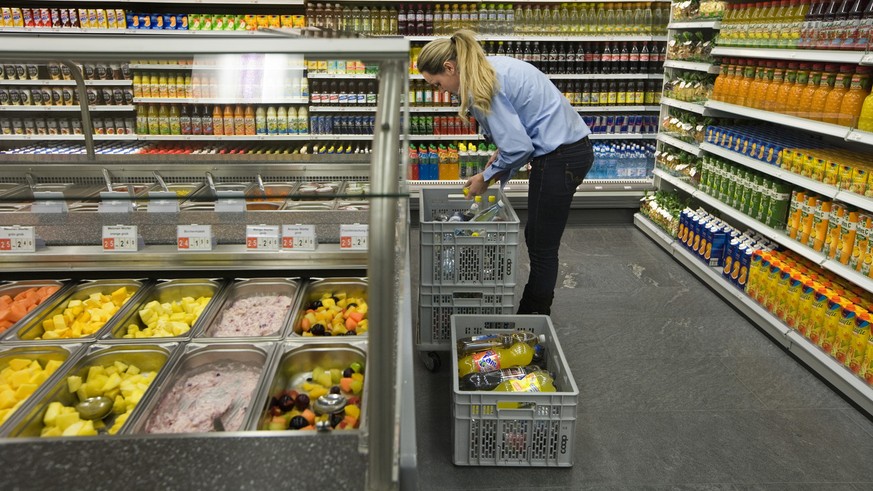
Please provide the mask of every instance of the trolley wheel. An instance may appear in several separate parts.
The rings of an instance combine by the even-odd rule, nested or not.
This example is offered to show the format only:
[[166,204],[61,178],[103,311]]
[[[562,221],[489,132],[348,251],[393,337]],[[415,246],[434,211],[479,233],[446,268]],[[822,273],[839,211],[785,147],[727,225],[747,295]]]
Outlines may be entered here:
[[435,352],[431,351],[432,352],[421,353],[421,357],[424,364],[427,369],[431,372],[436,372],[440,370],[441,364],[441,360],[439,354]]

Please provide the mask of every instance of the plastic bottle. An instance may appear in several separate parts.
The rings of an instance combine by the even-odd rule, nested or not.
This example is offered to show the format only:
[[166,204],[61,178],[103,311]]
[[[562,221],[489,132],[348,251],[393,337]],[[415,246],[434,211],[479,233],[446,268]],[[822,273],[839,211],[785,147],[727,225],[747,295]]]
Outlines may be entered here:
[[[457,341],[457,350],[459,356],[465,356],[480,351],[497,348],[509,348],[514,344],[519,342],[526,343],[533,347],[537,344],[545,341],[543,334],[539,336],[527,331],[514,331],[479,335],[462,338]],[[481,196],[476,196],[479,200],[481,203]]]
[[[258,106],[254,113],[253,134],[262,135],[268,134],[266,110],[263,106]],[[249,106],[246,111],[247,115],[247,131],[248,129],[248,113],[252,106]],[[272,132],[275,134],[275,124]],[[273,110],[275,112],[274,107]]]
[[852,77],[848,91],[843,95],[835,124],[852,127],[862,112],[862,107],[865,102],[865,98],[870,92],[870,68],[865,66],[859,66]]
[[[275,135],[279,134],[278,117],[278,113],[276,107],[271,106],[266,109],[265,124],[265,133],[271,135]],[[283,110],[283,116],[287,116],[286,115]]]
[[840,119],[840,110],[843,98],[848,91],[853,77],[853,67],[850,65],[842,65],[839,69],[839,73],[837,73],[832,90],[829,92],[823,105],[821,113],[817,119],[824,122],[834,124],[839,124]]
[[498,200],[494,205],[490,206],[482,211],[471,219],[471,221],[494,221],[499,217],[503,210],[505,206],[501,200]]
[[527,374],[522,379],[510,379],[502,382],[492,391],[499,392],[514,392],[518,393],[533,392],[556,392],[557,390],[554,384],[553,377],[547,372],[542,370]]
[[507,368],[495,371],[480,373],[471,373],[459,379],[459,389],[465,391],[483,391],[496,389],[500,384],[509,380],[519,380],[530,374],[541,371],[540,367],[532,365],[522,367]]
[[[298,109],[296,121],[297,134],[309,134],[310,129],[309,126],[309,117],[308,110],[305,105]],[[289,109],[289,118],[291,114]]]
[[161,104],[158,110],[158,114],[159,132],[160,135],[171,135],[170,129],[169,110],[166,104]]
[[[245,135],[248,133],[247,128],[247,122],[246,109],[244,109],[242,105],[237,105],[233,111],[233,132],[230,134],[241,135]],[[254,132],[254,118],[252,113],[252,132]],[[224,128],[227,132],[227,127]]]
[[[216,131],[215,130],[215,119],[213,111],[208,106],[204,106],[201,117],[202,131],[202,135],[216,135],[221,133]],[[219,111],[219,121],[221,120]]]
[[203,132],[202,119],[201,113],[199,108],[195,105],[192,112],[191,117],[191,135],[200,135],[204,134]]
[[158,113],[158,107],[154,104],[150,104],[148,107],[147,116],[147,120],[148,134],[153,135],[160,135],[160,127]]
[[192,119],[188,112],[188,109],[186,105],[182,105],[179,116],[180,132],[181,135],[192,135]]
[[534,352],[534,348],[524,342],[516,342],[508,348],[496,348],[467,355],[459,359],[458,363],[459,371],[458,376],[463,377],[469,374],[496,371],[505,368],[529,366],[533,358]]

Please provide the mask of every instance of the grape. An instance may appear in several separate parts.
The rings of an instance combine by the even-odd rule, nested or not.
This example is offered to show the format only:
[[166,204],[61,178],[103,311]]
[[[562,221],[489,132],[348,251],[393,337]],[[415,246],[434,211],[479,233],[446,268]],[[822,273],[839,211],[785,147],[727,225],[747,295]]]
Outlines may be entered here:
[[305,427],[309,425],[309,423],[304,416],[298,415],[290,419],[289,425],[289,429],[298,430]]
[[306,394],[299,394],[294,404],[299,411],[303,411],[309,407],[310,401],[310,397]]

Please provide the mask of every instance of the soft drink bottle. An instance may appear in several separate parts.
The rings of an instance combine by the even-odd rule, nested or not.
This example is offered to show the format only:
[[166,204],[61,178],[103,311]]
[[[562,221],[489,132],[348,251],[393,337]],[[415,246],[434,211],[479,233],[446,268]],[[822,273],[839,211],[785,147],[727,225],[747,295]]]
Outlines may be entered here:
[[472,218],[471,221],[477,221],[481,222],[486,221],[495,221],[499,216],[502,212],[505,206],[502,201],[498,200],[495,204],[484,210],[477,215]]
[[529,374],[540,371],[539,367],[531,365],[532,366],[508,368],[496,371],[481,373],[472,373],[460,378],[459,383],[460,390],[469,391],[475,391],[494,390],[500,384],[509,380],[518,380],[523,378]]
[[497,348],[475,353],[462,357],[459,361],[459,377],[463,377],[471,373],[496,371],[505,368],[520,366],[526,366],[530,364],[533,358],[534,350],[529,344],[522,342],[517,342],[509,348]]
[[503,381],[493,390],[503,392],[556,392],[557,390],[553,382],[553,378],[547,371],[539,370],[528,374],[520,379],[511,379]]
[[[544,342],[544,336],[538,336],[530,332],[524,331],[515,331],[511,332],[492,334],[485,334],[463,338],[457,341],[457,349],[459,355],[468,355],[475,352],[495,348],[507,348],[518,342],[525,342],[533,347],[539,342]],[[481,203],[481,196],[476,196],[479,200]]]

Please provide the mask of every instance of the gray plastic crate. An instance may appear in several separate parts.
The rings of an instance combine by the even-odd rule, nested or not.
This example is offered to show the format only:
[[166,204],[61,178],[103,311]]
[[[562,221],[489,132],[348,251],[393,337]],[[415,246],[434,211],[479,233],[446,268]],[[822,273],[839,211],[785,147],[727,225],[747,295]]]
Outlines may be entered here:
[[502,200],[505,205],[502,221],[486,222],[446,222],[435,220],[438,215],[450,216],[456,212],[468,210],[472,201],[464,199],[458,188],[444,188],[422,189],[420,196],[420,283],[428,285],[446,285],[479,286],[514,284],[519,241],[520,220],[508,201],[499,190],[489,191],[483,198],[483,204],[487,207],[487,196],[492,195]]
[[514,285],[483,287],[468,287],[419,285],[419,329],[418,346],[420,350],[449,350],[451,339],[451,320],[453,315],[460,314],[492,315],[501,314],[512,314],[514,307]]
[[569,467],[573,465],[575,427],[577,411],[578,390],[549,317],[540,315],[506,316],[454,315],[451,319],[452,347],[456,346],[458,339],[469,336],[507,331],[522,330],[545,336],[546,367],[555,377],[555,384],[559,392],[520,393],[484,391],[460,391],[458,379],[458,361],[456,352],[452,352],[453,396],[452,404],[454,453],[453,462],[457,465],[543,467]]

